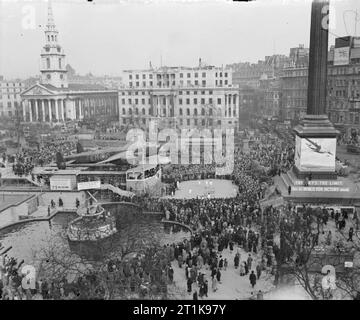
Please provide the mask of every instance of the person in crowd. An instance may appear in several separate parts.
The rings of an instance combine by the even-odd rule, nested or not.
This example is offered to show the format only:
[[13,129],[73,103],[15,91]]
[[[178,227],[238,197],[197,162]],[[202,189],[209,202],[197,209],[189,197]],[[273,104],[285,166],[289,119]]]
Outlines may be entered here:
[[252,270],[249,277],[249,278],[250,283],[252,287],[253,289],[256,284],[256,276],[253,270]]
[[257,300],[264,300],[263,294],[261,290],[259,290],[257,294]]
[[347,241],[349,241],[353,242],[353,234],[354,232],[353,227],[350,227],[348,234],[348,238]]

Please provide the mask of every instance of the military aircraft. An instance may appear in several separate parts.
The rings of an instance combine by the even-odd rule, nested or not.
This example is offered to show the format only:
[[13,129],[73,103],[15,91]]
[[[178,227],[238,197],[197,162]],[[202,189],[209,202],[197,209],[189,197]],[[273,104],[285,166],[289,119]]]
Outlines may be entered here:
[[306,145],[313,151],[321,154],[326,154],[333,155],[330,151],[326,150],[320,150],[322,149],[321,145],[318,144],[311,140],[307,138],[304,138],[309,142],[311,143]]

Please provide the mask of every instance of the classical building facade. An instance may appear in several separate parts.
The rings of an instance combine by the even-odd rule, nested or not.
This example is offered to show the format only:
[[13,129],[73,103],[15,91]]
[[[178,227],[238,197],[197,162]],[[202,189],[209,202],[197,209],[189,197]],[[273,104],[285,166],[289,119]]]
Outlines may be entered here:
[[162,67],[157,69],[151,68],[147,70],[130,70],[124,71],[124,82],[125,88],[119,90],[120,121],[123,126],[147,126],[149,120],[157,120],[160,127],[171,127],[176,128],[190,127],[237,126],[240,99],[238,89],[232,85],[231,70],[203,65],[200,59],[199,66],[194,68],[178,67]]
[[22,117],[24,122],[58,122],[70,120],[81,120],[87,118],[97,118],[103,116],[118,118],[118,97],[117,90],[109,90],[102,86],[89,84],[69,83],[65,61],[66,56],[62,48],[59,43],[58,33],[53,16],[51,3],[49,0],[48,5],[48,19],[45,31],[45,44],[41,53],[40,82],[32,86],[21,93],[22,103]]

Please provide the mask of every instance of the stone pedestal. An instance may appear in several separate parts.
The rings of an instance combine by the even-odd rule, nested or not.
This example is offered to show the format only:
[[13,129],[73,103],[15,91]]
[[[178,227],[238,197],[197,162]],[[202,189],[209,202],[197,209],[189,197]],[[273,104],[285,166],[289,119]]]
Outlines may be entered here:
[[295,160],[294,172],[299,179],[303,179],[308,178],[309,180],[316,179],[336,179],[337,175],[335,169],[336,143],[336,138],[339,133],[334,127],[326,115],[306,115],[300,123],[300,124],[293,129],[296,135]]

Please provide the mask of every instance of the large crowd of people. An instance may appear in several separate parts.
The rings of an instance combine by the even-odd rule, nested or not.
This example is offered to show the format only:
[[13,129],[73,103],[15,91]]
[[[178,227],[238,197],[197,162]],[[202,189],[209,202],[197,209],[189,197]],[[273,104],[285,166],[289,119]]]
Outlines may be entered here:
[[[250,139],[248,152],[240,147],[235,148],[233,171],[224,177],[232,180],[238,187],[238,194],[232,198],[204,198],[200,199],[152,198],[148,196],[135,196],[130,198],[114,194],[114,201],[123,201],[136,203],[143,211],[163,212],[166,220],[173,221],[189,227],[192,231],[191,239],[163,246],[165,256],[161,263],[162,283],[172,283],[174,279],[174,271],[170,262],[175,262],[178,267],[184,270],[187,292],[196,299],[208,296],[209,290],[216,292],[221,282],[222,272],[226,272],[229,264],[233,264],[234,268],[239,270],[239,275],[248,277],[252,290],[265,270],[275,276],[275,282],[278,275],[277,265],[293,257],[295,252],[284,246],[280,255],[279,243],[275,242],[275,234],[286,232],[294,233],[295,227],[310,222],[308,205],[300,210],[290,206],[260,208],[260,202],[265,196],[265,192],[273,176],[278,175],[290,169],[294,161],[294,145],[271,134],[265,134],[255,139]],[[193,164],[191,165],[168,165],[163,172],[164,180],[175,185],[182,180],[216,178],[216,164]],[[135,266],[130,262],[113,261],[108,265],[111,271],[120,272],[130,290],[142,288],[146,292],[147,288],[144,284],[152,281],[144,269],[143,262],[136,261]],[[66,156],[76,146],[64,143],[33,153],[24,153],[16,155],[16,164],[21,163],[25,174],[30,163],[39,163],[41,158],[44,164],[54,159],[55,152],[60,151]],[[317,216],[323,231],[329,219],[333,219],[339,231],[344,230],[348,215],[323,210]],[[7,277],[6,284],[10,281],[19,281],[15,274],[14,260],[3,261],[3,269]],[[312,238],[317,246],[320,242],[333,244],[331,232],[321,232],[322,239]],[[59,285],[60,291],[56,289],[54,299],[70,297],[63,285]],[[49,289],[42,290],[43,282],[36,293],[47,299]],[[231,262],[222,257],[225,249],[231,252]],[[348,241],[353,241],[354,230],[348,232]],[[207,279],[204,272],[206,268],[210,270],[210,278]],[[358,230],[359,220],[356,215],[353,220]],[[262,300],[262,292],[258,291],[258,298]],[[78,296],[78,291],[73,291],[73,297]],[[22,296],[18,291],[15,296]],[[53,285],[48,283],[47,288]],[[28,163],[25,159],[31,159]]]
[[21,176],[30,174],[35,166],[43,166],[52,162],[56,161],[56,154],[59,152],[64,156],[70,155],[76,148],[76,142],[64,140],[66,141],[59,140],[54,142],[45,144],[44,146],[39,149],[26,149],[21,151],[16,154],[14,158],[14,162],[12,167],[15,174]]

